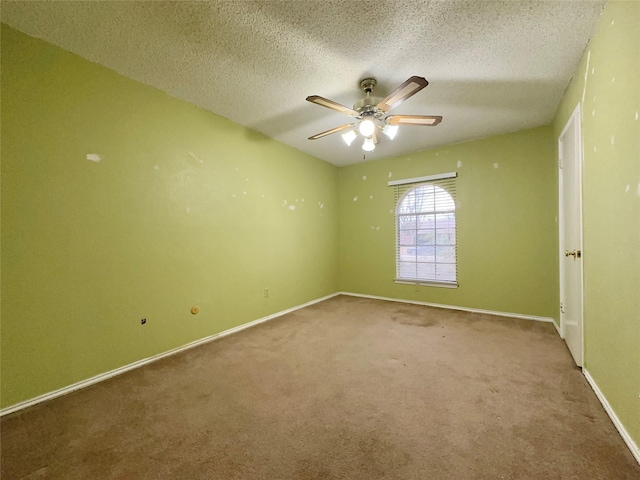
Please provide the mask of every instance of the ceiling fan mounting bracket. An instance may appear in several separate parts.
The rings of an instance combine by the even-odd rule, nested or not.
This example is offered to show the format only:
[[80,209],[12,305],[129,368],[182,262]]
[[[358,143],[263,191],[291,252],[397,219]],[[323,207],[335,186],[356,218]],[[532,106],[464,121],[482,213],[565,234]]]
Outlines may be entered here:
[[360,83],[360,86],[365,93],[368,94],[372,92],[377,82],[375,79],[371,78],[365,78],[367,79],[363,79]]

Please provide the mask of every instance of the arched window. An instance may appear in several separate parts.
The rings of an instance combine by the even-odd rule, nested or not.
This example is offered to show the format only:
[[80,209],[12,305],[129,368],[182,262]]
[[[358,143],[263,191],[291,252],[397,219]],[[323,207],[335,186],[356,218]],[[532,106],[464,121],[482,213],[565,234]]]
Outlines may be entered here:
[[454,178],[413,185],[401,185],[396,187],[396,281],[429,284],[442,284],[446,286],[457,286],[456,214]]

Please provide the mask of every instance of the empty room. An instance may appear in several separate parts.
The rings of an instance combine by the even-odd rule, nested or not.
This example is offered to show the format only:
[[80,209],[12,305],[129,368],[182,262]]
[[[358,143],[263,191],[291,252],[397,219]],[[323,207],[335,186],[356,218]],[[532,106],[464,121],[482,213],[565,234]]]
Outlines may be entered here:
[[640,479],[640,1],[416,0],[11,1],[1,1],[1,183],[0,474],[3,479]]

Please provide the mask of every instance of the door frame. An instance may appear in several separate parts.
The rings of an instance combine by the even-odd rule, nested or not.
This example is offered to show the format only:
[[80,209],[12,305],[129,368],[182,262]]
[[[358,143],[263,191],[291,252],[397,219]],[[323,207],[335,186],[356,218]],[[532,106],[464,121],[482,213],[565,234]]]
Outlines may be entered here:
[[560,304],[559,313],[561,338],[565,339],[565,324],[562,306],[564,299],[565,262],[564,223],[565,218],[564,211],[564,202],[562,158],[562,139],[574,122],[576,130],[575,153],[577,157],[576,170],[578,177],[578,199],[579,249],[583,252],[582,259],[583,263],[580,273],[580,307],[581,323],[580,328],[581,344],[580,361],[579,366],[583,368],[585,347],[584,330],[584,260],[583,237],[583,170],[584,166],[581,105],[579,101],[566,123],[558,138],[558,197],[559,201],[558,218],[559,244],[559,288]]

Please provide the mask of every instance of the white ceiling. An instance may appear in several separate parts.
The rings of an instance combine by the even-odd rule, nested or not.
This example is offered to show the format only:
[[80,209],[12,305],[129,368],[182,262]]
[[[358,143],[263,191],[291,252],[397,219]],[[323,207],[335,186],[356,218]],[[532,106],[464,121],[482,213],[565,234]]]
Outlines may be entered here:
[[373,94],[383,97],[412,75],[424,76],[431,84],[391,112],[395,114],[443,115],[443,122],[435,127],[402,126],[393,142],[383,136],[375,151],[366,154],[367,161],[542,125],[549,123],[599,17],[604,1],[369,0],[365,1],[334,0],[266,1],[235,0],[187,2],[141,1],[35,2],[2,0],[2,22],[30,35],[35,36],[255,130],[300,150],[340,166],[364,161],[359,141],[347,148],[338,133],[311,142],[306,137],[349,122],[352,118],[305,101],[307,95],[320,95],[350,107],[363,96],[358,86],[361,79],[374,76],[379,82]]

